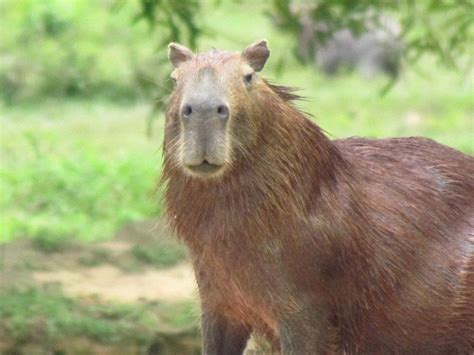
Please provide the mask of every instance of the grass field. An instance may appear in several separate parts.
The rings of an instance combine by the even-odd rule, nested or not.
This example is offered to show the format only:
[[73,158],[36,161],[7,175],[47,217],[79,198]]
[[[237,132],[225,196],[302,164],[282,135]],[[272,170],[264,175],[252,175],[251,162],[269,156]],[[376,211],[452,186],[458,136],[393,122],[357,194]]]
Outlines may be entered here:
[[[161,145],[164,117],[160,113],[154,118],[152,138],[146,136],[146,119],[151,111],[152,103],[146,100],[112,101],[101,98],[67,99],[46,97],[19,105],[0,104],[0,244],[25,238],[32,239],[39,253],[61,253],[68,243],[104,241],[113,238],[125,224],[158,216],[162,213],[161,191],[155,187],[162,167]],[[366,80],[355,75],[326,79],[311,68],[301,66],[291,55],[291,39],[275,30],[269,20],[254,3],[244,1],[240,4],[225,2],[218,8],[208,5],[202,21],[207,27],[207,36],[200,42],[199,49],[206,50],[212,47],[240,50],[250,43],[261,38],[267,38],[272,54],[262,76],[285,85],[298,87],[306,99],[297,104],[334,139],[351,136],[387,137],[392,136],[425,136],[474,155],[474,133],[472,83],[464,73],[443,69],[427,57],[415,67],[406,66],[400,78],[388,93],[380,95],[388,79]],[[11,288],[0,293],[0,315],[5,321],[0,329],[0,341],[3,334],[20,342],[40,328],[51,342],[84,334],[95,340],[115,339],[115,343],[126,341],[128,336],[139,342],[149,340],[154,328],[160,325],[148,312],[157,312],[168,316],[172,324],[182,325],[189,323],[189,305],[156,307],[149,305],[92,304],[66,296],[60,288],[41,289],[35,285],[25,288]],[[183,258],[182,249],[172,249],[170,253],[161,254],[159,245],[137,246],[131,252],[147,266],[166,267]]]

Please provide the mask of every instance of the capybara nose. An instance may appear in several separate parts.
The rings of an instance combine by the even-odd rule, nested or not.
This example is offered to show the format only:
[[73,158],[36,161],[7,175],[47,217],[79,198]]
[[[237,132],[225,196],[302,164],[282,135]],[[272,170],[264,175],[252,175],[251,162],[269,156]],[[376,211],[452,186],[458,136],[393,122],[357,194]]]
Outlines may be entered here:
[[189,102],[183,104],[181,110],[181,117],[185,120],[189,120],[194,118],[199,119],[218,118],[226,121],[229,117],[229,108],[226,104],[219,100],[211,100],[197,103]]

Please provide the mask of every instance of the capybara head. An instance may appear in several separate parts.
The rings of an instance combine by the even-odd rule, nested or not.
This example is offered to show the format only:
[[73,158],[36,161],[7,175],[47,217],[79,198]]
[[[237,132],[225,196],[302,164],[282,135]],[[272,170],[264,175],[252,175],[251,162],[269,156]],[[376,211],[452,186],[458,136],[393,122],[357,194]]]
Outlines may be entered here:
[[[174,43],[169,44],[169,58],[174,67],[171,77],[175,83],[175,88],[171,96],[167,114],[167,120],[165,134],[165,148],[167,157],[172,160],[172,164],[192,177],[203,178],[214,178],[220,176],[235,163],[244,152],[249,150],[257,139],[259,128],[258,120],[248,118],[257,116],[259,91],[267,89],[267,84],[255,73],[262,70],[270,53],[265,40],[249,45],[242,53],[237,53],[215,50],[200,54],[195,54],[184,46]],[[247,114],[253,110],[252,115]]]

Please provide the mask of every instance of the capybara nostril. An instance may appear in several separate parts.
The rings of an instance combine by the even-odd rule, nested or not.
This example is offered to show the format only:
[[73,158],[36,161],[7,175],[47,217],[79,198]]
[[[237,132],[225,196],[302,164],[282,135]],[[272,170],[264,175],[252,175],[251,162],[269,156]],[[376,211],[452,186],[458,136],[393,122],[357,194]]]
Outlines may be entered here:
[[187,118],[188,117],[192,114],[193,111],[190,105],[184,105],[182,108],[181,112],[182,116]]
[[218,115],[222,118],[228,118],[229,116],[229,110],[227,106],[225,105],[220,105],[219,107],[218,105],[217,111]]

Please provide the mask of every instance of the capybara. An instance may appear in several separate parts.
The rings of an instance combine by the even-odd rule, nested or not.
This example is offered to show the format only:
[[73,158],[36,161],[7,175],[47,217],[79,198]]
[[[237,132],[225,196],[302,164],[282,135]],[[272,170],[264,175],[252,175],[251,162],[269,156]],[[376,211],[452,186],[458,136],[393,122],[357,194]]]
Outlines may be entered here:
[[251,333],[261,334],[282,354],[473,354],[474,347],[474,158],[425,138],[349,139],[329,140],[321,129],[291,103],[297,96],[288,88],[272,84],[258,76],[270,54],[266,41],[259,41],[239,53],[217,50],[196,54],[178,44],[169,44],[169,57],[175,69],[171,75],[176,84],[166,114],[163,176],[167,217],[176,233],[188,247],[197,279],[202,310],[203,354],[241,354]]

